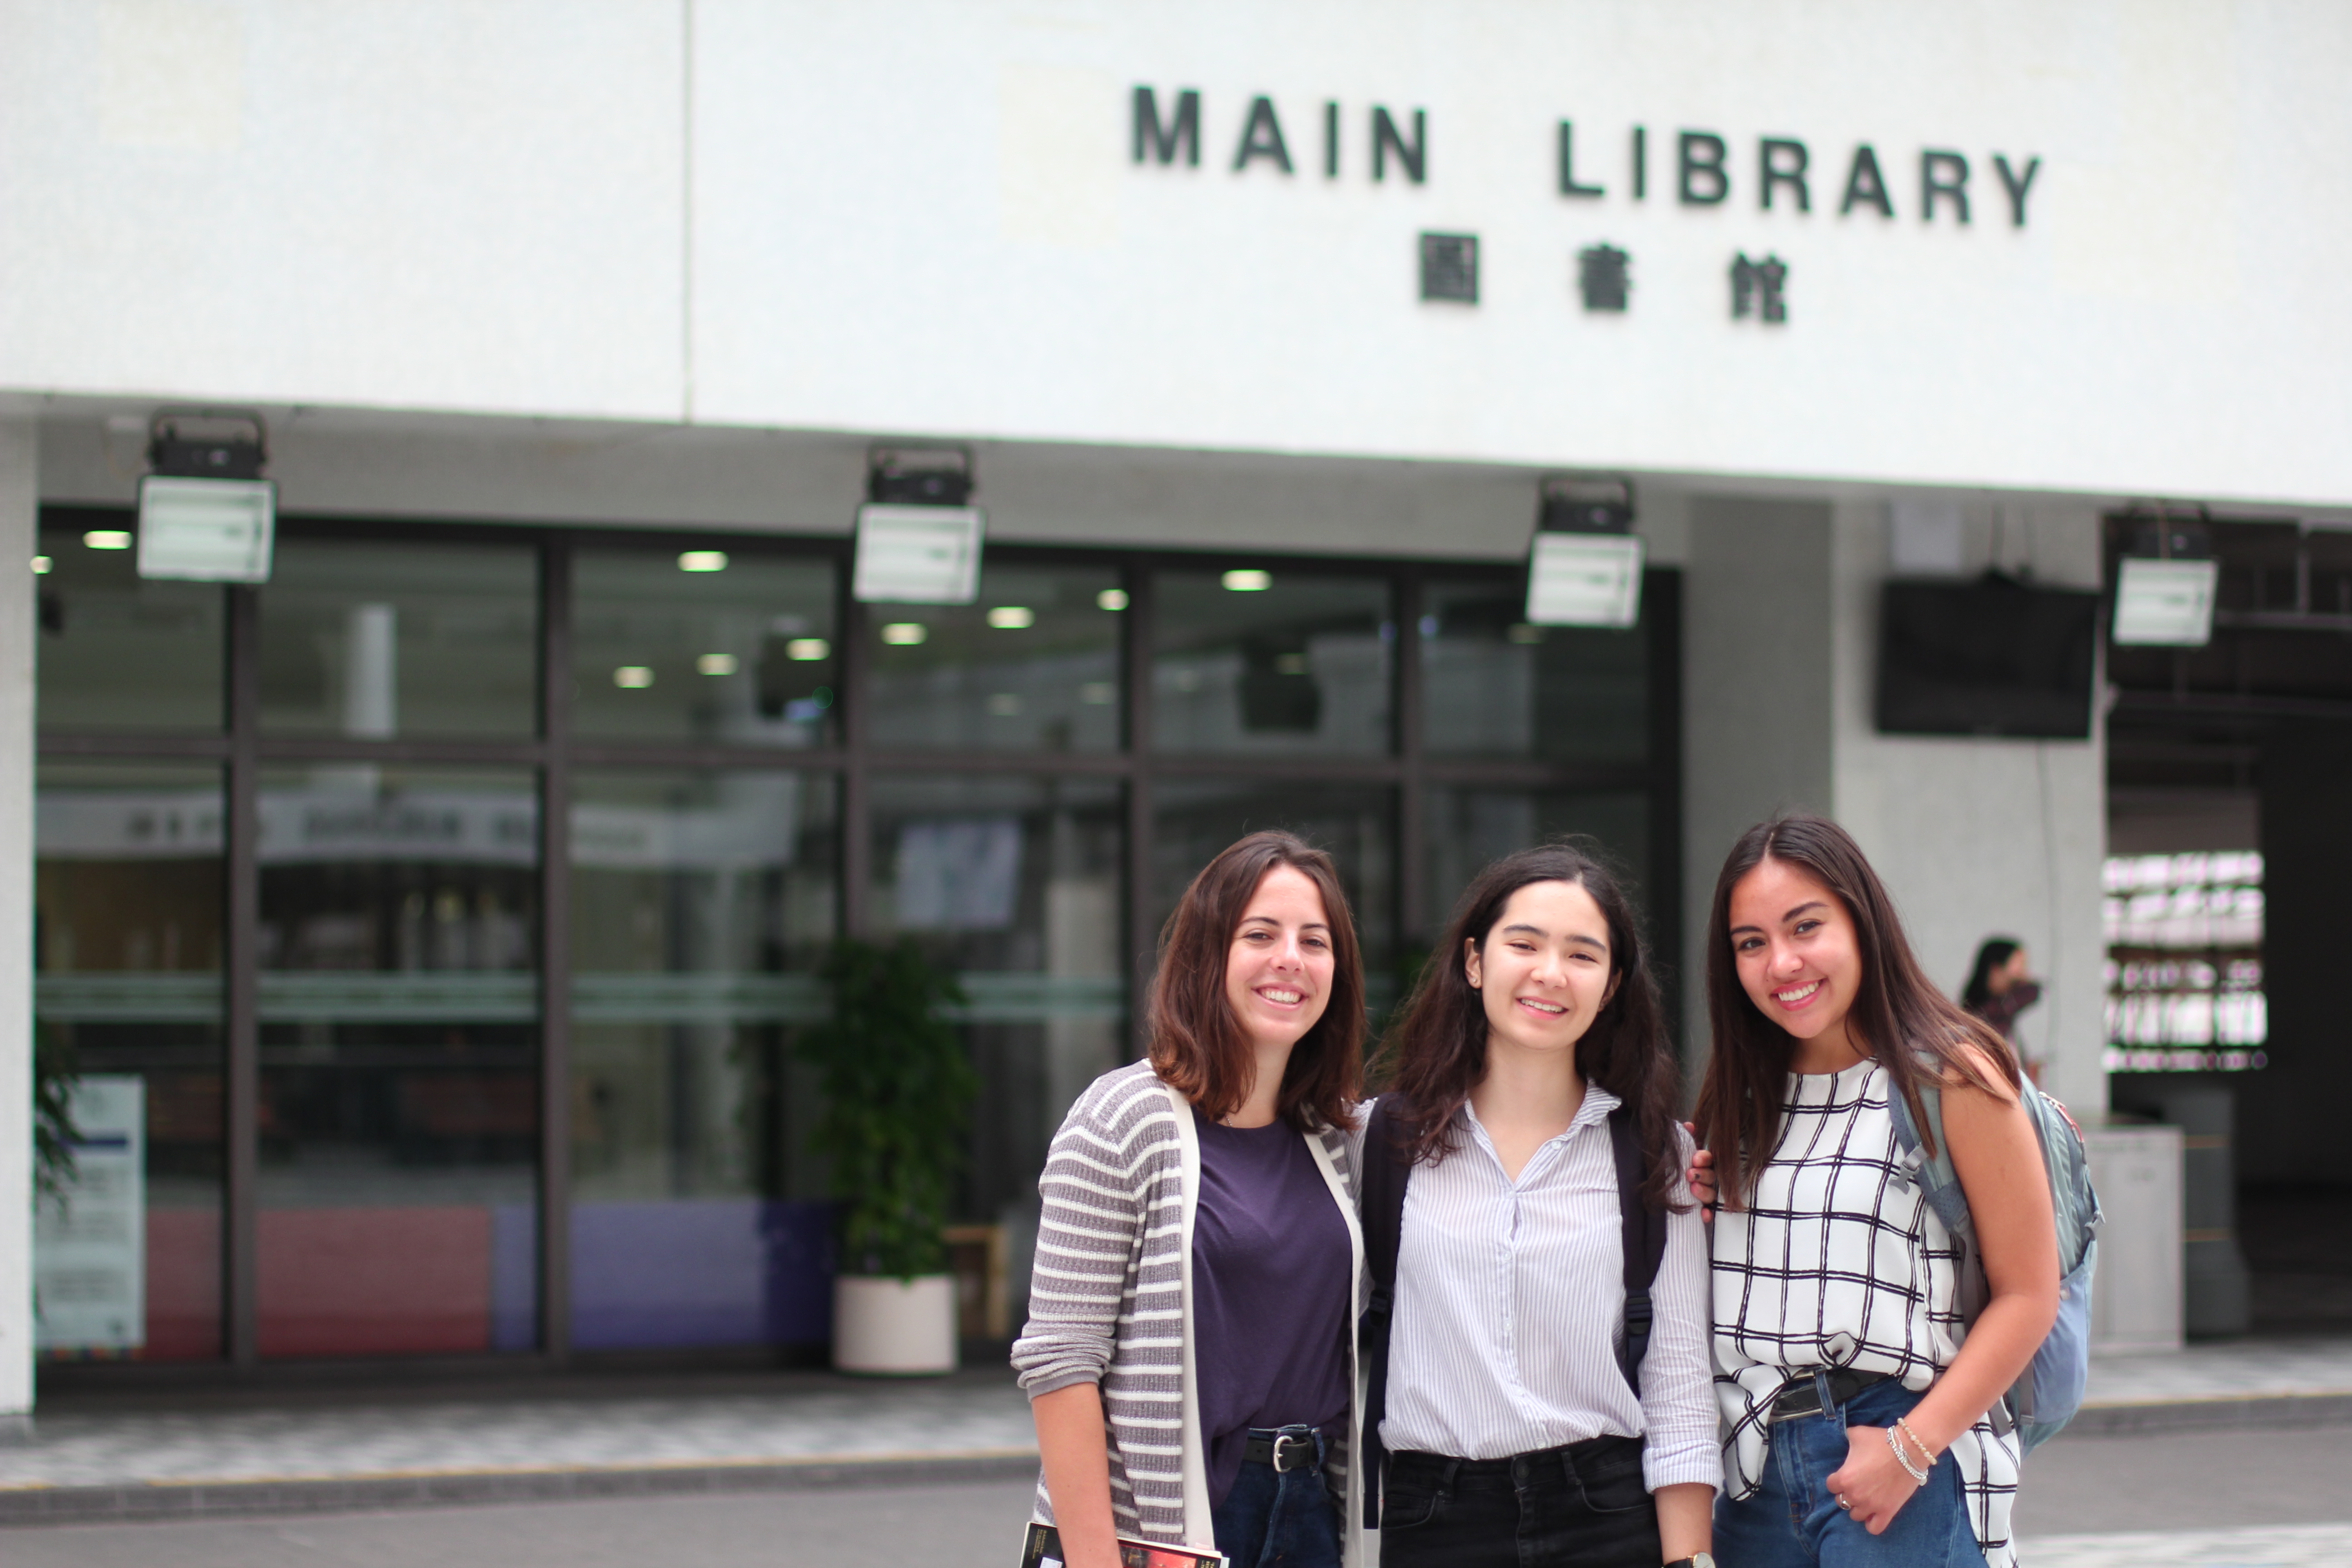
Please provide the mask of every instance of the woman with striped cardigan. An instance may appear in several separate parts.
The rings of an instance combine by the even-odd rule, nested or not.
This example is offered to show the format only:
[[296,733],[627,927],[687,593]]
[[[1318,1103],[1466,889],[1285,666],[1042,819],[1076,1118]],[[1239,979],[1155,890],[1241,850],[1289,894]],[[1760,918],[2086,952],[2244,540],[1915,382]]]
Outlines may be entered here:
[[1150,1058],[1099,1078],[1072,1108],[1047,1155],[1029,1321],[1012,1357],[1033,1407],[1043,1462],[1035,1517],[1058,1528],[1066,1568],[1118,1568],[1118,1537],[1223,1552],[1236,1568],[1351,1568],[1361,1562],[1355,1479],[1347,1461],[1356,1430],[1354,1338],[1362,1252],[1347,1142],[1360,1074],[1365,990],[1355,933],[1331,858],[1284,833],[1245,837],[1201,871],[1167,924],[1150,1001]]

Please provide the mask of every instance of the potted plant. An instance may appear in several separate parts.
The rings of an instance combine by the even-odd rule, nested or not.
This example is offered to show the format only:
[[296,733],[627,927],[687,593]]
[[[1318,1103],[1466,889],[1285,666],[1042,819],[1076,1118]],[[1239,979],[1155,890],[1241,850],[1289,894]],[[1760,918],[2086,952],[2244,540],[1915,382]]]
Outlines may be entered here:
[[834,1365],[840,1371],[904,1375],[950,1372],[957,1366],[956,1292],[943,1238],[950,1179],[962,1156],[962,1133],[978,1083],[957,1029],[942,1015],[942,1006],[965,1000],[951,973],[932,963],[910,939],[888,949],[857,940],[836,942],[820,973],[834,1003],[830,1019],[803,1032],[797,1054],[817,1068],[823,1103],[812,1145],[829,1159],[832,1194],[842,1205],[835,1302]]

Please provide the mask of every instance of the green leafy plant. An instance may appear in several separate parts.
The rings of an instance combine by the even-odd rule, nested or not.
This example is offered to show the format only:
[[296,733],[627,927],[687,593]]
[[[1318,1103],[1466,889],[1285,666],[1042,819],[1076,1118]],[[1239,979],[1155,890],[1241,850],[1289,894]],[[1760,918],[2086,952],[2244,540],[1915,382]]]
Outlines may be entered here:
[[951,973],[934,963],[910,939],[889,948],[848,939],[835,944],[819,973],[833,996],[832,1017],[801,1034],[795,1054],[817,1068],[824,1106],[813,1133],[813,1146],[830,1160],[832,1194],[845,1205],[841,1223],[841,1272],[906,1279],[946,1271],[947,1255],[941,1233],[947,1217],[950,1181],[962,1157],[962,1134],[979,1085],[958,1031],[941,1010],[965,999]]
[[73,1091],[79,1080],[73,1047],[52,1028],[41,1028],[37,1035],[35,1057],[34,1120],[36,1194],[41,1197],[57,1197],[74,1179],[78,1170],[73,1147],[81,1136],[70,1112]]

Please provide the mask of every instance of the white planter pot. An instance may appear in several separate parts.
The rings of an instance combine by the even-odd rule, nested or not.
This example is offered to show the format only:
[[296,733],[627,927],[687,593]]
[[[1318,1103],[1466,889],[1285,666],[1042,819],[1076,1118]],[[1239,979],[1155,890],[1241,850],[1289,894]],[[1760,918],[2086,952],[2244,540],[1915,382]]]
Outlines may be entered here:
[[833,1366],[842,1372],[890,1375],[922,1375],[952,1373],[958,1365],[956,1280],[953,1275],[919,1276],[910,1280],[844,1275],[835,1279]]

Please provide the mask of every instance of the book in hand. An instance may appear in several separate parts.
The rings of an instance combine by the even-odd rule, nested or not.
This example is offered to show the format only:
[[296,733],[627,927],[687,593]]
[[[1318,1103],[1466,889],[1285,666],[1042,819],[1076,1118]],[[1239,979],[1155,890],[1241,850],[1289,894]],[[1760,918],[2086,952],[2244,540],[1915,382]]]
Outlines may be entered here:
[[[1202,1553],[1191,1549],[1119,1538],[1118,1542],[1122,1568],[1227,1568],[1229,1559],[1216,1552]],[[1029,1523],[1019,1568],[1065,1568],[1057,1529],[1049,1524]]]

